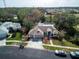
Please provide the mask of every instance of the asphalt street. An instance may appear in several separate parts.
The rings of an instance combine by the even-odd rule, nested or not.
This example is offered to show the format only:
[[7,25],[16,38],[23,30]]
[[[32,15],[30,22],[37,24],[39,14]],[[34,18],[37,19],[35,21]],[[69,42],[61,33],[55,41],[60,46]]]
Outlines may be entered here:
[[9,46],[11,47],[6,46],[8,47],[4,46],[6,47],[0,47],[0,59],[72,59],[68,53],[67,57],[64,57],[56,56],[53,51],[42,50],[29,48],[20,49],[17,47]]

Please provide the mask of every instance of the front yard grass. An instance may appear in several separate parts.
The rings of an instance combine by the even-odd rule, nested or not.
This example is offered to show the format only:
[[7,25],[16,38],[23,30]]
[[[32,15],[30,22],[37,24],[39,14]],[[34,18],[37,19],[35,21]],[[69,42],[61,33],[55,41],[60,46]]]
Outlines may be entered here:
[[63,46],[67,46],[72,47],[79,48],[79,46],[68,41],[63,41]]
[[9,45],[13,44],[13,42],[6,42],[7,45]]
[[50,50],[54,50],[52,51],[57,50],[63,50],[67,52],[73,51],[77,51],[73,49],[71,49],[61,48],[57,47],[47,46],[43,45],[44,48]]
[[54,45],[66,46],[71,47],[79,48],[79,46],[70,42],[65,40],[65,41],[54,40],[52,41]]
[[[22,37],[20,32],[16,32],[16,33],[15,37],[7,38],[7,41],[12,41],[13,39],[13,42],[6,42],[7,45],[10,45],[15,43],[14,40],[16,41],[21,41]],[[17,43],[19,42],[15,42]]]
[[54,45],[62,45],[61,41],[57,40],[55,40],[53,39],[52,41]]
[[21,36],[22,38],[21,33],[17,32],[15,35],[15,37],[11,38],[13,37],[6,39],[9,40],[21,40]]

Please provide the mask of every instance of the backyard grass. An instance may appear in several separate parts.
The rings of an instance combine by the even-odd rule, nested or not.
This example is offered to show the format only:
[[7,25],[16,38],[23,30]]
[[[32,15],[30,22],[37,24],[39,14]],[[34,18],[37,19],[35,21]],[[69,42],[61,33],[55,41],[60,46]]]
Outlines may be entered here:
[[50,50],[54,50],[52,51],[57,50],[63,50],[67,52],[73,51],[77,51],[73,49],[71,49],[61,48],[57,47],[47,46],[43,45],[44,48]]
[[66,46],[70,47],[74,47],[79,48],[79,46],[75,44],[73,44],[70,42],[65,40],[65,41],[54,40],[52,41],[54,45]]

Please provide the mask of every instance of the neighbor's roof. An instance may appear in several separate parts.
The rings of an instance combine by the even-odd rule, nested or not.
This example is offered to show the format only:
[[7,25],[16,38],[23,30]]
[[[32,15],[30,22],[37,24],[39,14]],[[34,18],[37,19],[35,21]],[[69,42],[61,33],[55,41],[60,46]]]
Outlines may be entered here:
[[1,30],[7,33],[9,32],[9,30],[3,26],[0,26],[0,30]]
[[12,22],[5,22],[0,26],[9,27],[11,26],[12,28]]
[[6,31],[2,31],[5,29],[1,30],[3,29],[0,29],[0,40],[3,40],[5,37],[6,39],[7,33]]
[[3,26],[7,28],[11,27],[15,29],[17,28],[21,28],[21,27],[20,23],[15,23],[9,22],[5,22],[0,26]]

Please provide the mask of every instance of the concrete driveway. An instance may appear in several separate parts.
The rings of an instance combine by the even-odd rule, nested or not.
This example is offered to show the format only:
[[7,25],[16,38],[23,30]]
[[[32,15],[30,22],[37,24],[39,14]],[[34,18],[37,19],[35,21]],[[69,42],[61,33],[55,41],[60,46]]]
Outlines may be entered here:
[[31,48],[40,49],[44,49],[42,45],[42,43],[41,39],[39,40],[34,40],[32,39],[28,42],[27,47]]
[[6,39],[2,39],[4,40],[0,40],[0,46],[5,46],[6,44]]

